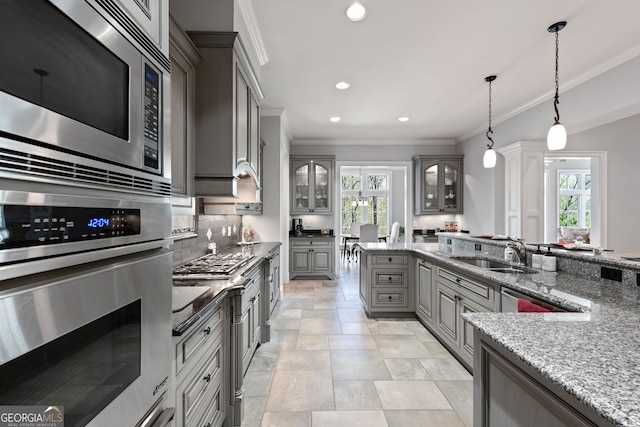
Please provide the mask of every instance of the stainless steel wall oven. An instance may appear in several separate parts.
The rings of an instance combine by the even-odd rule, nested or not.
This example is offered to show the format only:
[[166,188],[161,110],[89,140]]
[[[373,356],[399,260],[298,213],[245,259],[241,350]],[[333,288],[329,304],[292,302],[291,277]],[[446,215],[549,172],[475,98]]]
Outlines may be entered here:
[[47,405],[64,407],[65,426],[107,426],[168,425],[172,411],[167,399],[171,360],[171,182],[166,133],[169,62],[120,10],[117,0],[35,0],[31,1],[9,0],[0,2],[0,37],[13,42],[0,44],[3,65],[0,69],[0,379],[0,405]]

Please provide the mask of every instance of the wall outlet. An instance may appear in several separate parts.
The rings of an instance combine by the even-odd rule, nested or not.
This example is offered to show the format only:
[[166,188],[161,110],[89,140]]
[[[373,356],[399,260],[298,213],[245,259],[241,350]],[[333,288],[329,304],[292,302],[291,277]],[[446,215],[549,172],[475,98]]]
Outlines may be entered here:
[[474,245],[475,251],[479,251],[483,250],[481,248],[481,244],[477,243],[475,243],[475,247]]
[[605,267],[601,267],[601,277],[605,279],[616,280],[614,281],[622,282],[622,270]]
[[451,238],[447,238],[446,240],[446,244],[449,245],[452,243],[452,239]]

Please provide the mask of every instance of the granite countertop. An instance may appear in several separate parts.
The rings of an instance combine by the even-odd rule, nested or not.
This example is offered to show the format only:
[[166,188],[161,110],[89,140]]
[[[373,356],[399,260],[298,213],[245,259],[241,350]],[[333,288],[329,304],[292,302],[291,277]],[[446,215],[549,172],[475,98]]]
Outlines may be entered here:
[[[461,270],[577,312],[561,313],[473,313],[462,315],[466,320],[554,383],[616,425],[627,426],[640,426],[640,366],[637,362],[637,354],[640,348],[640,288],[605,279],[587,278],[564,272],[539,272],[531,274],[511,274],[497,273],[456,261],[451,256],[478,255],[468,252],[438,253],[438,244],[369,243],[360,245],[367,251],[386,250],[411,251],[426,258],[444,262]],[[611,265],[638,267],[635,263],[608,254],[604,256]]]
[[[172,330],[173,336],[179,336],[185,333],[188,329],[226,297],[229,292],[243,287],[246,283],[245,274],[269,257],[273,250],[280,246],[281,242],[264,242],[250,245],[250,250],[254,257],[233,275],[223,277],[219,280],[208,280],[174,281],[174,294],[180,294],[180,288],[188,288],[192,286],[208,287],[209,291],[205,293],[183,309],[172,314]],[[227,253],[241,251],[240,247],[226,250],[220,253]],[[178,299],[183,295],[176,295]]]
[[[546,246],[551,245],[554,253],[559,254],[564,258],[590,262],[596,262],[600,264],[614,267],[640,269],[640,261],[629,260],[625,258],[640,258],[640,253],[606,249],[599,255],[594,254],[592,250],[569,250],[550,243],[532,243],[524,242],[529,253],[533,253],[540,245],[541,250],[546,251]],[[502,243],[506,244],[508,240],[496,240],[478,236],[474,236],[464,233],[435,233],[439,236],[446,235],[459,239],[482,243],[490,242],[496,244]]]

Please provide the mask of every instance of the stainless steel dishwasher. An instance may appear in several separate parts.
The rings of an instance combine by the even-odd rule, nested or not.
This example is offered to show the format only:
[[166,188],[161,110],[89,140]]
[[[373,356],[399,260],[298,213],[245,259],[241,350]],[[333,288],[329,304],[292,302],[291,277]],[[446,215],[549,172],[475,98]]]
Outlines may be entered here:
[[518,307],[518,300],[521,299],[549,310],[553,312],[566,312],[567,310],[553,304],[519,292],[507,287],[501,287],[501,312],[519,312]]

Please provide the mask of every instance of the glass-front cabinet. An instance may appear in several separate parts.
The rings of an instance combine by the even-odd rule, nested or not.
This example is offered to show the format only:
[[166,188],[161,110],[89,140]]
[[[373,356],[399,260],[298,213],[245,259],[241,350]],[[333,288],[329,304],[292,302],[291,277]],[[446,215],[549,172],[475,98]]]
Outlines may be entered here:
[[425,214],[463,213],[463,156],[417,156],[413,157],[415,176],[415,189],[414,214]]
[[334,161],[334,157],[299,157],[291,156],[291,193],[290,210],[292,214],[332,214],[332,198]]

